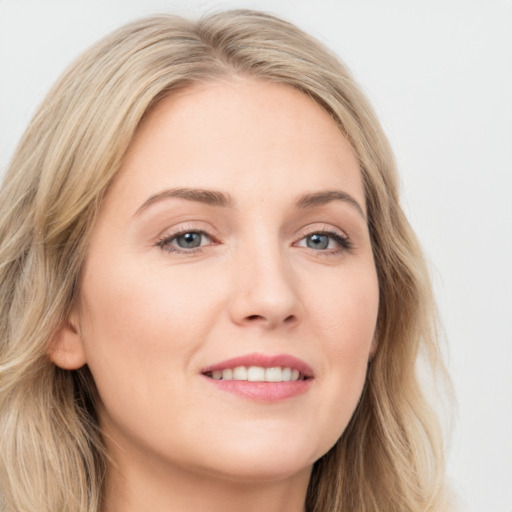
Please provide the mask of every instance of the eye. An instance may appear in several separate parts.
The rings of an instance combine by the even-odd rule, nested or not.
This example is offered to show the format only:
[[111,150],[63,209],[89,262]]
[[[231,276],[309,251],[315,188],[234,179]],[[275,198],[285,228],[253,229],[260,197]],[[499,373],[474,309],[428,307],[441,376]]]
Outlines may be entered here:
[[198,232],[189,232],[177,236],[172,239],[178,247],[185,249],[191,249],[196,248],[201,246],[203,241],[206,237],[204,233]]
[[186,231],[166,237],[158,241],[157,245],[163,249],[170,252],[191,252],[204,246],[212,243],[211,237],[203,231]]
[[309,235],[305,238],[307,247],[314,249],[320,250],[324,250],[329,248],[329,246],[332,241],[328,235],[319,233],[314,233],[316,234]]
[[296,245],[300,247],[306,247],[315,251],[336,252],[346,249],[350,249],[351,245],[347,237],[335,232],[330,232],[322,231],[320,232],[316,232],[309,234],[297,242]]

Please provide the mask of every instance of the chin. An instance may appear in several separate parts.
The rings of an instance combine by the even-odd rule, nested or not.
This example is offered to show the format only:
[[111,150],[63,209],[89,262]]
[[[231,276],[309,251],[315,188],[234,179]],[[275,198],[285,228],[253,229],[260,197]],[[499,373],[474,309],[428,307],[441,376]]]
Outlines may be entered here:
[[209,451],[208,461],[204,461],[209,468],[206,472],[224,479],[240,482],[274,482],[287,479],[300,474],[309,476],[314,462],[327,452],[331,446],[312,447],[305,442],[303,436],[296,437],[292,434],[283,439],[272,440],[263,436],[259,444],[254,438],[250,441],[246,440],[229,446],[219,447],[219,450],[213,450]]

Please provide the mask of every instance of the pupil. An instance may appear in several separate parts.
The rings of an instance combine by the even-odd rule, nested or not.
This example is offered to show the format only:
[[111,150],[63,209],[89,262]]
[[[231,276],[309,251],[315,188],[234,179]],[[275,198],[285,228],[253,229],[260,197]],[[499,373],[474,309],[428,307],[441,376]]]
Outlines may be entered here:
[[327,235],[321,234],[314,234],[307,237],[307,245],[309,248],[318,249],[324,249],[328,248],[329,242],[329,238]]
[[177,241],[178,245],[182,248],[195,248],[200,246],[201,242],[201,233],[186,233],[177,237]]

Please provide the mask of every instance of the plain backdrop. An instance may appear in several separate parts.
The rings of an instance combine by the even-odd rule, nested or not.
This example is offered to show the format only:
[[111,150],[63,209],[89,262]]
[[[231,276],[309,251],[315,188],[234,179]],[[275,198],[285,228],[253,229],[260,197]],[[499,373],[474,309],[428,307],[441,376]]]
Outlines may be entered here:
[[0,0],[0,172],[4,171],[23,130],[51,84],[73,58],[96,39],[125,22],[154,12],[172,12],[190,17],[227,8],[240,7],[262,9],[282,16],[304,28],[336,51],[349,66],[373,103],[395,150],[402,178],[404,204],[432,265],[434,282],[448,341],[448,365],[454,381],[458,404],[449,453],[449,476],[462,501],[462,510],[470,512],[512,512],[512,95],[512,0],[309,0],[297,1],[49,0]]

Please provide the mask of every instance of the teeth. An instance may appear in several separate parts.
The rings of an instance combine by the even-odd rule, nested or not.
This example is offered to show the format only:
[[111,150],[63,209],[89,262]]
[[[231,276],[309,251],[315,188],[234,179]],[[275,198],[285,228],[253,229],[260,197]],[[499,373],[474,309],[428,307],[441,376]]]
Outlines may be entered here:
[[237,380],[246,381],[248,372],[246,367],[235,367],[233,371],[233,380]]
[[297,369],[277,367],[266,368],[255,366],[248,367],[240,366],[233,369],[216,370],[211,372],[211,378],[218,380],[233,380],[257,382],[282,382],[297,381],[302,379],[300,373]]
[[282,370],[279,366],[274,368],[267,368],[265,374],[265,380],[269,382],[281,382],[283,381],[282,374]]
[[247,371],[247,380],[250,381],[256,382],[257,381],[264,381],[265,379],[265,369],[261,367],[259,367],[251,366]]

